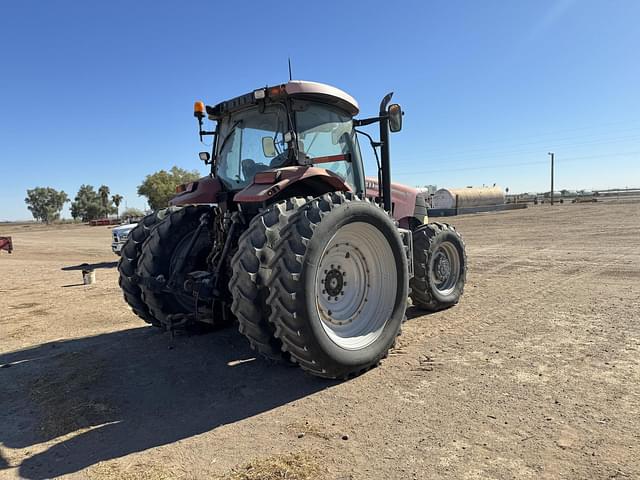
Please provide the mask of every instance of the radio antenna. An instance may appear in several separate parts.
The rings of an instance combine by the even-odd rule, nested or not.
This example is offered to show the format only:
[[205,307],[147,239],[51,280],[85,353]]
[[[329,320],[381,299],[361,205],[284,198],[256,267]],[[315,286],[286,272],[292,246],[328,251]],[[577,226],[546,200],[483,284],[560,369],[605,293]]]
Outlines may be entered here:
[[288,62],[289,78],[290,82],[292,79],[292,74],[291,61],[289,56],[288,58]]

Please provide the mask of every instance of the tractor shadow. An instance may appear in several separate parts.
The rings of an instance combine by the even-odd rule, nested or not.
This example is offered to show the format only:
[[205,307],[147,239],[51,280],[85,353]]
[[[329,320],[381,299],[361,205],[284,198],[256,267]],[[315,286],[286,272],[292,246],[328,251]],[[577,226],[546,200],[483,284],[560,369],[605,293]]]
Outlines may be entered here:
[[[245,339],[229,328],[207,335],[175,337],[174,341],[150,326],[82,338],[48,343],[31,348],[0,355],[0,443],[9,448],[25,448],[49,441],[55,441],[44,451],[25,458],[18,468],[19,477],[27,479],[51,478],[79,471],[96,463],[184,439],[264,412],[330,387],[337,383],[308,376],[298,369],[270,364],[255,357]],[[0,459],[0,470],[7,466]]]
[[410,321],[414,319],[422,317],[426,317],[437,312],[421,309],[415,306],[409,306],[406,311],[405,315],[406,317],[406,321]]
[[86,270],[105,269],[114,268],[118,266],[118,261],[114,261],[110,262],[101,262],[92,264],[84,263],[76,265],[63,267],[60,269],[63,271],[77,271]]

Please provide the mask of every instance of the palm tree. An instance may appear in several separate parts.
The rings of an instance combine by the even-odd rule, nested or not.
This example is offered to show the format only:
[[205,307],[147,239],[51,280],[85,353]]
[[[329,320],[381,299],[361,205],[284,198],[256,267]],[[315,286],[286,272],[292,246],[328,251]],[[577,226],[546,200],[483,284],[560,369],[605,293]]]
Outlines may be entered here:
[[104,213],[105,217],[107,217],[109,212],[109,200],[110,190],[108,186],[104,185],[103,185],[98,189],[98,193],[101,199],[102,208]]
[[116,208],[117,219],[118,217],[119,219],[119,206],[122,200],[123,200],[123,196],[122,196],[118,194],[114,194],[112,197],[112,201],[114,204]]

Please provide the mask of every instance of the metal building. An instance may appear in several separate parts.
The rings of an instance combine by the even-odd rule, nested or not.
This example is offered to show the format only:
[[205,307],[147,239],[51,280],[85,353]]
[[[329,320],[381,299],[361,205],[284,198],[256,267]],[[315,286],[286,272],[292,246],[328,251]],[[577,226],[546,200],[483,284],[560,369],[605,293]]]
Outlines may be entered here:
[[449,209],[501,205],[505,203],[505,195],[503,190],[499,187],[485,187],[481,188],[470,187],[458,189],[442,188],[437,190],[432,199],[432,205],[434,209]]

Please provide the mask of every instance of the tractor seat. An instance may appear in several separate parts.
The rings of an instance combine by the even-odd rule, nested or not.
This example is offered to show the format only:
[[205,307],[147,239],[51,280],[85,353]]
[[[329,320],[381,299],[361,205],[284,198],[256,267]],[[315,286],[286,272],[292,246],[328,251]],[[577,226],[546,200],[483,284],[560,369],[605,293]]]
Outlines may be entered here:
[[251,159],[245,159],[241,161],[241,167],[244,178],[248,181],[252,181],[255,175],[261,171],[268,170],[270,166],[261,163],[257,163]]

